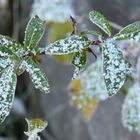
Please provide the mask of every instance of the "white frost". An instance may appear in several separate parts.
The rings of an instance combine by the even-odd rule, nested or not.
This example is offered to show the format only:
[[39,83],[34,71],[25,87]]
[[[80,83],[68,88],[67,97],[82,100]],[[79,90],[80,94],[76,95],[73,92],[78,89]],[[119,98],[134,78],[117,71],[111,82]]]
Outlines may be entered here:
[[126,74],[126,70],[127,72],[128,67],[125,62],[123,58],[123,54],[121,49],[119,47],[115,42],[111,40],[107,40],[103,45],[103,56],[104,62],[103,66],[104,72],[104,79],[107,87],[108,93],[111,96],[117,93],[119,89],[123,86],[125,80]]
[[69,19],[70,15],[73,16],[74,16],[73,7],[72,9],[71,1],[69,0],[35,0],[32,7],[31,16],[32,17],[36,15],[37,15],[42,19],[46,20],[48,22],[52,21],[55,22],[64,22]]
[[140,135],[140,85],[139,83],[135,83],[129,90],[128,94],[125,99],[122,109],[122,122],[124,126],[125,127],[129,129],[130,131],[134,130],[138,132]]
[[106,88],[102,75],[102,62],[101,60],[97,60],[97,61],[90,65],[85,71],[81,73],[77,79],[79,79],[81,83],[81,97],[82,99],[82,95],[86,96],[92,99],[96,99],[97,101],[104,100],[108,98],[108,96]]

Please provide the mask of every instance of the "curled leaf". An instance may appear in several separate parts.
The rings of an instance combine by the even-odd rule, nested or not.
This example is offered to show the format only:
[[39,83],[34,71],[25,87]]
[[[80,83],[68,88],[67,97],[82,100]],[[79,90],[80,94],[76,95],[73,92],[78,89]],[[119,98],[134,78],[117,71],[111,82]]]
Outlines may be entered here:
[[28,136],[28,140],[40,140],[40,137],[38,135],[39,132],[41,132],[47,127],[48,123],[48,122],[40,120],[41,119],[30,119],[32,120],[26,119],[26,121],[28,125],[28,131],[24,133]]

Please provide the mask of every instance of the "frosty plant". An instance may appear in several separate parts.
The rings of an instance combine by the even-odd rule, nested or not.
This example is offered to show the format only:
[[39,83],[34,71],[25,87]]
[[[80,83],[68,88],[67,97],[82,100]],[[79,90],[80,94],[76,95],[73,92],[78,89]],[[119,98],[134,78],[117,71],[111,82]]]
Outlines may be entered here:
[[26,121],[28,126],[28,130],[29,131],[25,132],[26,136],[28,136],[28,140],[40,140],[40,138],[38,134],[39,133],[41,132],[47,127],[48,123],[48,122],[40,120],[41,119],[31,119],[33,120],[26,119]]
[[[39,62],[37,58],[43,55],[60,55],[73,54],[73,58],[71,64],[75,66],[75,69],[73,79],[77,78],[77,80],[83,77],[88,81],[83,81],[83,85],[86,85],[87,90],[90,92],[86,95],[83,88],[82,92],[77,92],[76,96],[79,96],[79,100],[77,102],[85,103],[84,106],[85,107],[87,102],[90,102],[89,108],[91,107],[95,108],[95,101],[103,100],[116,94],[123,85],[129,68],[126,62],[123,57],[123,51],[120,47],[120,41],[125,40],[133,40],[139,42],[140,26],[140,20],[134,23],[127,26],[114,36],[112,36],[111,31],[111,27],[109,21],[102,15],[96,11],[89,12],[89,17],[91,21],[104,31],[105,35],[101,33],[94,31],[84,31],[78,34],[75,30],[72,35],[71,35],[66,38],[47,45],[43,48],[36,47],[38,43],[42,37],[46,27],[46,22],[42,20],[37,16],[33,17],[28,24],[25,32],[25,36],[23,44],[17,42],[8,37],[0,35],[0,75],[1,73],[0,82],[0,123],[2,123],[9,114],[14,99],[17,80],[17,75],[21,75],[24,71],[28,72],[31,80],[34,84],[36,88],[45,93],[49,93],[49,85],[48,80],[46,75],[40,68],[38,64]],[[101,49],[102,58],[97,60],[88,70],[88,73],[84,72],[80,78],[80,74],[83,70],[86,64],[86,52],[90,52],[96,56],[92,50],[92,46],[99,46]],[[92,40],[88,38],[88,34],[97,36],[98,40]],[[100,91],[96,93],[96,88],[101,86],[101,89],[105,89],[105,92]],[[37,134],[32,133],[32,137],[37,137]],[[29,135],[30,132],[25,134]],[[86,102],[83,102],[85,98]],[[91,74],[89,75],[86,76],[86,74]],[[96,86],[94,84],[97,82]],[[84,94],[84,96],[81,95]]]

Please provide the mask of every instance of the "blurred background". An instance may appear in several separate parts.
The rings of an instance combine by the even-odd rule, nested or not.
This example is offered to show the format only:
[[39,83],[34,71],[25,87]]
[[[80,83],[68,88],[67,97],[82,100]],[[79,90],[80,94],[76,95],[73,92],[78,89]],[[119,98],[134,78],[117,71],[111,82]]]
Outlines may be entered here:
[[[70,97],[68,89],[68,86],[71,80],[73,74],[74,66],[64,64],[65,62],[62,63],[55,59],[58,57],[43,56],[42,59],[41,66],[44,71],[48,76],[51,88],[51,94],[45,95],[36,90],[33,85],[30,81],[28,74],[24,73],[22,76],[18,77],[18,82],[15,99],[12,110],[9,117],[6,120],[0,127],[0,140],[23,140],[27,139],[23,132],[27,130],[27,127],[24,118],[41,118],[48,121],[49,125],[44,132],[40,134],[42,140],[133,140],[139,140],[140,136],[136,133],[130,132],[122,126],[121,119],[121,109],[124,98],[124,95],[119,94],[105,101],[100,103],[95,112],[93,116],[90,120],[85,119],[81,112],[75,108],[70,105]],[[76,19],[79,24],[81,30],[86,28],[91,29],[98,29],[88,20],[88,13],[92,10],[96,10],[100,12],[106,16],[109,20],[121,26],[124,26],[135,21],[140,19],[140,0],[72,0],[74,1],[69,0],[71,5],[70,7],[73,15]],[[7,35],[22,43],[24,38],[24,33],[26,26],[36,7],[32,5],[35,1],[31,0],[0,0],[0,34]],[[46,42],[52,42],[58,39],[63,38],[64,35],[72,30],[71,24],[69,22],[69,17],[64,21],[60,23],[52,22],[56,17],[50,17],[47,22],[48,28],[43,38],[39,44],[40,47],[45,46]],[[96,58],[89,56],[89,61],[94,61]],[[46,4],[51,4],[51,0],[46,0]],[[61,36],[58,35],[59,32],[63,32]],[[118,32],[114,28],[113,33]],[[41,9],[40,4],[37,9]],[[47,13],[47,9],[42,12]],[[58,59],[63,61],[63,58],[59,58]],[[40,0],[35,0],[39,3]],[[55,38],[54,34],[57,34]]]

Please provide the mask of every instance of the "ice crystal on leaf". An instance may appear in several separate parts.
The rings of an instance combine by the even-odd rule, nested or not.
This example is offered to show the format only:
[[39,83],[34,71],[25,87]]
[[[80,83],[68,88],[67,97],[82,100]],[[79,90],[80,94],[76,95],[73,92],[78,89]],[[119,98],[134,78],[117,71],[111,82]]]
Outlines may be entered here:
[[6,68],[2,70],[4,71],[1,71],[0,76],[0,123],[2,123],[9,114],[9,112],[10,112],[13,101],[15,95],[15,91],[17,79],[16,74],[13,68],[13,66],[9,66]]
[[13,61],[11,59],[7,58],[0,58],[0,72],[8,66],[13,65]]
[[87,94],[85,95],[91,98],[95,98],[97,100],[105,100],[108,96],[105,84],[103,79],[102,72],[102,62],[101,60],[97,60],[97,61],[90,65],[85,71],[81,73],[77,79],[79,79],[81,82],[81,93],[83,94]]
[[129,90],[128,94],[125,99],[122,109],[122,121],[123,125],[131,131],[134,130],[138,132],[140,135],[140,84],[138,83],[134,83],[134,84]]
[[85,37],[76,35],[74,35],[69,37],[68,37],[64,39],[62,39],[53,43],[50,44],[44,48],[42,48],[41,47],[40,52],[44,52],[45,50],[45,54],[56,55],[62,55],[71,53],[76,52],[78,52],[88,47],[91,43],[92,42]]
[[15,56],[13,55],[21,56],[24,51],[23,50],[22,45],[15,41],[9,37],[0,35],[0,56],[4,57]]
[[25,69],[29,74],[32,82],[34,83],[35,87],[36,88],[45,93],[48,93],[49,91],[49,86],[48,79],[45,73],[43,72],[42,72],[37,63],[36,63],[31,59],[30,58],[26,60],[22,62],[22,63],[20,67],[21,69]]
[[108,93],[110,96],[115,95],[122,86],[123,86],[125,79],[128,67],[126,64],[124,59],[123,58],[122,50],[119,47],[113,40],[108,40],[103,44],[102,49],[103,47],[103,61],[104,79],[108,92]]
[[140,36],[139,38],[140,33],[139,35],[140,31],[140,21],[137,21],[125,27],[118,33],[113,37],[115,40],[123,40],[130,39],[133,40],[131,39],[135,40],[139,40]]
[[42,19],[46,20],[48,22],[64,22],[69,19],[70,15],[73,16],[74,16],[74,14],[73,9],[71,5],[71,1],[67,0],[35,0],[32,7],[31,15],[32,17],[36,15],[37,15]]
[[84,71],[75,79],[71,82],[70,87],[70,88],[72,92],[72,105],[76,106],[81,109],[83,113],[86,117],[87,118],[91,118],[92,115],[96,108],[99,101],[104,100],[108,98],[108,96],[105,84],[103,79],[102,72],[102,61],[100,60],[98,60],[92,64]]
[[41,132],[47,127],[48,123],[48,122],[40,120],[41,119],[31,119],[33,120],[26,119],[28,126],[28,131],[24,133],[28,136],[28,140],[40,140],[40,137],[38,135],[39,132]]
[[32,18],[29,22],[26,28],[25,34],[24,45],[25,50],[29,51],[30,52],[34,51],[33,49],[35,48],[37,44],[40,40],[41,39],[43,34],[45,30],[46,25],[45,21],[41,20],[38,16],[36,16]]
[[89,14],[89,16],[90,20],[100,28],[107,34],[110,36],[111,36],[111,27],[108,20],[101,14],[99,12],[95,11],[91,11]]
[[83,70],[86,63],[86,52],[84,51],[80,51],[76,53],[73,58],[72,63],[75,67],[73,78],[74,79],[78,76],[81,71]]

